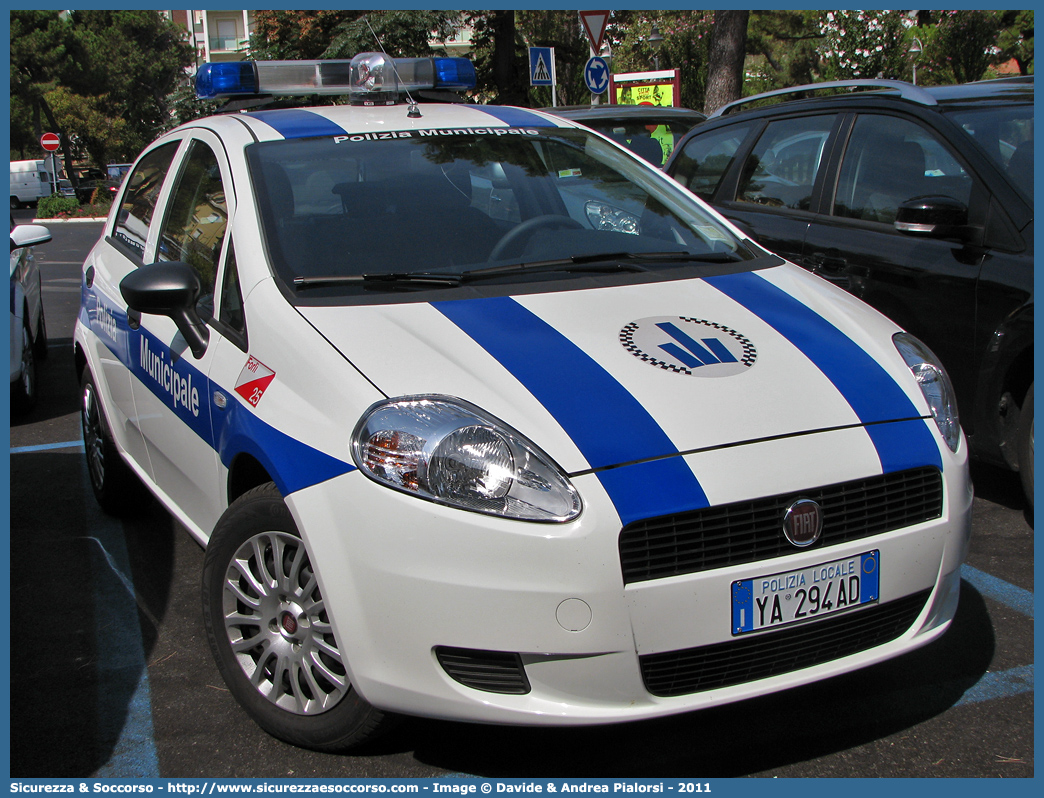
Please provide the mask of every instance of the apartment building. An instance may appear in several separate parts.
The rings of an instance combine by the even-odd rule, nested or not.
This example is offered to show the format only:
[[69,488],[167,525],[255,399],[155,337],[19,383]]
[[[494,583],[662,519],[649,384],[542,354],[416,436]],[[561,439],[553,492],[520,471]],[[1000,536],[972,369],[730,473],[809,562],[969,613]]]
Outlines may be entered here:
[[242,60],[247,56],[250,36],[254,29],[254,12],[243,10],[174,10],[162,12],[188,32],[196,53],[196,66],[206,62],[235,61]]

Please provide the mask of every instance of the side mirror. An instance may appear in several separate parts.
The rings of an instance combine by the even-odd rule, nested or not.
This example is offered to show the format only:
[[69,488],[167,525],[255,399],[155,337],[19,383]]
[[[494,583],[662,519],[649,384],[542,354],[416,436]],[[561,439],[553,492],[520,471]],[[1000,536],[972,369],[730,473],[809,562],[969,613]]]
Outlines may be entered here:
[[199,359],[205,353],[209,339],[209,330],[195,309],[201,292],[201,285],[198,276],[191,266],[183,262],[161,262],[141,267],[125,276],[120,284],[120,292],[130,308],[141,313],[166,316],[172,319],[190,347],[194,358]]
[[969,240],[974,232],[968,225],[968,211],[966,206],[956,199],[945,196],[923,196],[914,198],[900,204],[894,224],[896,230],[905,234],[934,238],[956,238],[962,240]]
[[53,239],[47,227],[39,225],[17,225],[11,231],[11,252],[19,248],[33,246],[45,243]]

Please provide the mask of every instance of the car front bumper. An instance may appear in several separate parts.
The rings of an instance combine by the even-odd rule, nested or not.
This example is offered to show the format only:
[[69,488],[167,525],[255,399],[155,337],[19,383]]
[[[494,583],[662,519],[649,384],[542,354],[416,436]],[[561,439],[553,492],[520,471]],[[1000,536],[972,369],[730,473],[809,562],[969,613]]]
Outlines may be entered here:
[[[727,703],[813,682],[886,660],[931,642],[945,632],[956,610],[962,562],[968,549],[972,492],[963,443],[958,457],[944,450],[942,515],[937,519],[846,543],[701,572],[624,584],[619,547],[620,519],[595,475],[588,474],[572,480],[585,499],[585,511],[572,523],[560,525],[525,523],[460,511],[387,489],[355,471],[286,498],[309,548],[353,685],[370,703],[385,710],[448,719],[531,725],[577,725],[649,718]],[[731,593],[733,582],[817,565],[872,550],[880,553],[880,602],[783,629],[789,631],[811,632],[813,637],[837,617],[861,622],[860,614],[907,605],[902,628],[884,642],[837,658],[825,657],[809,666],[676,694],[647,684],[650,664],[720,650],[716,666],[732,673],[755,656],[775,656],[756,640],[779,630],[732,636]],[[485,669],[496,669],[496,656],[513,655],[527,692],[512,695],[476,688],[450,675],[439,656],[462,652]],[[714,454],[690,456],[695,471],[716,466]],[[740,447],[753,466],[764,446]]]

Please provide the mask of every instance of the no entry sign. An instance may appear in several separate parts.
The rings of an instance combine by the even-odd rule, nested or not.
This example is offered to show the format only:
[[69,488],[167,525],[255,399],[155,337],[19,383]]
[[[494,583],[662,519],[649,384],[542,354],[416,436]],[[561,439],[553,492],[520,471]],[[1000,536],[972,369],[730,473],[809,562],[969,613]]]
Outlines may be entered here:
[[55,151],[59,148],[60,142],[59,135],[52,133],[46,133],[41,136],[40,142],[43,149],[49,152]]

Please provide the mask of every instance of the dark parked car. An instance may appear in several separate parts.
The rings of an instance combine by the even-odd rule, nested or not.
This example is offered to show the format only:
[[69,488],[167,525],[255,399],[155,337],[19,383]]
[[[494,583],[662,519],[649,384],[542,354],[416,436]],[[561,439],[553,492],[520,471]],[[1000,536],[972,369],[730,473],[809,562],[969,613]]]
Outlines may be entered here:
[[75,169],[77,180],[75,192],[78,201],[82,203],[89,203],[93,196],[98,185],[105,180],[105,172],[99,169],[90,167]]
[[694,126],[706,119],[704,114],[688,108],[665,106],[608,104],[592,105],[562,106],[541,109],[584,125],[608,136],[658,167],[662,167],[669,157],[678,141]]
[[[839,285],[885,313],[932,348],[947,367],[957,392],[961,420],[977,458],[1021,472],[1028,498],[1032,502],[1033,464],[1033,77],[925,88],[897,81],[851,81],[796,88],[745,99],[721,108],[681,142],[665,170],[769,249]],[[770,99],[779,101],[744,111],[739,106]],[[806,96],[827,87],[841,93]]]

